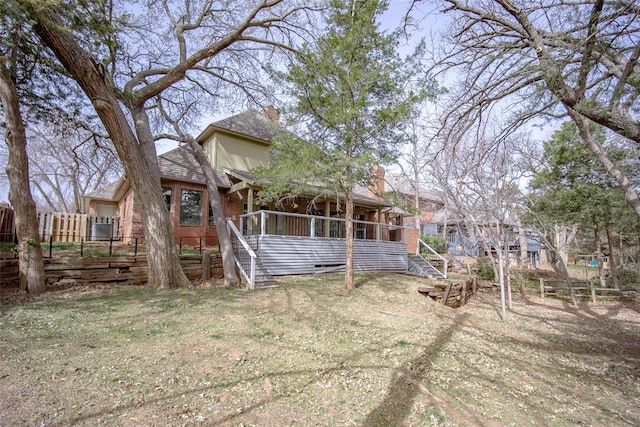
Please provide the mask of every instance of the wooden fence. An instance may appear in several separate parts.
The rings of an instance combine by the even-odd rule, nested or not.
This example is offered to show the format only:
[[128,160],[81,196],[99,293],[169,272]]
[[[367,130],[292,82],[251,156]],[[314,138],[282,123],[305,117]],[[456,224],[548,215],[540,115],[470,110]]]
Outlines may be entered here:
[[15,230],[14,217],[14,211],[8,204],[2,203],[0,206],[0,241],[9,242],[13,241],[14,237]]
[[[104,216],[81,214],[54,212],[40,212],[38,215],[38,228],[41,241],[51,239],[56,242],[75,242],[84,240],[114,237],[112,238],[117,238],[119,234],[119,218],[115,216]],[[103,224],[107,225],[106,230],[100,230],[96,228],[96,224],[101,225]]]
[[[633,299],[637,298],[637,292],[633,290],[624,290],[598,286],[599,282],[595,281],[572,280],[573,289],[576,297],[590,298],[593,303],[597,303],[597,296],[604,297],[619,297]],[[539,278],[539,291],[541,299],[547,296],[562,296],[566,297],[570,296],[570,291],[567,285],[564,281],[554,280],[547,280]]]
[[[148,266],[146,257],[142,256],[132,257],[54,258],[44,260],[45,274],[49,284],[62,282],[81,283],[110,283],[127,282],[138,283],[147,281],[147,270]],[[190,280],[194,280],[214,278],[215,279],[223,277],[222,262],[220,254],[210,254],[206,252],[201,255],[184,255],[180,257],[183,270]],[[18,271],[18,259],[0,260],[0,286],[11,286],[17,284],[19,278]]]
[[[118,216],[104,216],[59,212],[38,212],[38,232],[41,241],[68,242],[76,242],[84,240],[107,238],[118,238],[120,233],[119,220]],[[14,211],[9,205],[0,204],[0,241],[13,241],[15,232]]]

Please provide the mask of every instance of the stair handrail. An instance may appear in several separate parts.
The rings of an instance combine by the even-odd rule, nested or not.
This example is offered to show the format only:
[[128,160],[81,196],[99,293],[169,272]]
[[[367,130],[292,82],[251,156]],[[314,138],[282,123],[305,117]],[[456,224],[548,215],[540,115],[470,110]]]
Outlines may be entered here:
[[234,252],[234,260],[239,270],[248,283],[250,289],[255,289],[255,278],[257,254],[255,253],[231,219],[227,219],[227,227],[231,236],[232,234],[242,246],[244,250],[251,258],[248,274],[237,256]]
[[448,261],[443,257],[436,251],[423,241],[420,239],[418,239],[418,243],[417,248],[416,255],[420,255],[421,251],[421,246],[422,246],[427,249],[427,250],[433,254],[443,262],[443,271],[441,271],[441,273],[446,280],[447,276],[448,266]]

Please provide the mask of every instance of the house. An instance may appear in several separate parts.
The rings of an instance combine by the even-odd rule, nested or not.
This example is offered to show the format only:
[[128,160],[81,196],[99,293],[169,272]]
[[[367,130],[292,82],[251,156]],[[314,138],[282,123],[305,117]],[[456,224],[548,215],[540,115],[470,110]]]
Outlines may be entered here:
[[[258,167],[268,166],[270,159],[270,144],[280,130],[277,110],[271,107],[262,111],[252,110],[211,123],[196,139],[202,144],[213,168],[225,216],[232,219],[239,227],[241,215],[261,210],[286,212],[338,218],[341,214],[335,199],[328,197],[317,200],[317,194],[302,195],[292,202],[282,205],[258,205],[256,194],[265,184],[250,171]],[[204,177],[196,160],[188,147],[181,146],[158,157],[163,194],[169,211],[176,241],[188,245],[195,245],[204,239],[203,244],[209,246],[217,246],[217,235],[209,207],[209,201]],[[86,213],[97,215],[117,215],[120,219],[119,236],[126,238],[142,236],[141,218],[136,209],[133,191],[125,179],[120,179],[84,196]],[[393,223],[396,227],[402,226],[402,217],[387,215],[393,206],[387,199],[363,194],[355,194],[355,218],[362,221]]]
[[[425,234],[434,235],[438,234],[437,224],[435,220],[437,214],[444,209],[445,204],[435,192],[428,190],[414,181],[400,174],[388,173],[384,176],[385,188],[385,195],[396,203],[396,205],[403,207],[411,212],[405,216],[404,223],[408,225],[416,225],[420,230],[420,234]],[[416,209],[416,187],[418,187],[418,201],[417,206],[418,212],[413,211]]]
[[[299,274],[344,268],[345,220],[339,195],[323,196],[322,188],[283,203],[260,204],[256,194],[266,183],[252,173],[253,169],[270,164],[270,145],[280,130],[278,112],[273,107],[237,114],[210,124],[197,138],[211,162],[224,212],[231,230],[237,264],[250,283],[255,283],[256,274],[268,278],[261,281],[268,284],[270,275]],[[354,193],[354,261],[356,269],[406,271],[410,262],[406,252],[415,252],[419,234],[404,227],[404,213],[399,211],[377,191],[384,186],[384,171],[381,167],[374,175],[376,190]],[[158,156],[162,190],[170,215],[176,243],[182,246],[218,246],[218,237],[211,213],[204,176],[189,147],[183,146]],[[120,218],[119,235],[125,240],[142,236],[141,220],[136,208],[135,196],[125,178],[84,196],[89,214],[116,213]]]

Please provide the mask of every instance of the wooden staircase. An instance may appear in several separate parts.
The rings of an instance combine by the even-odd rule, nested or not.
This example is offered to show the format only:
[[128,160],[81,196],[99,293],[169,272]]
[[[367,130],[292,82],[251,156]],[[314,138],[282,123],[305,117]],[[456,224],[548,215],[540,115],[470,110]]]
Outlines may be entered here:
[[408,254],[408,270],[409,272],[420,276],[437,279],[446,278],[446,276],[424,258],[420,255],[414,254]]

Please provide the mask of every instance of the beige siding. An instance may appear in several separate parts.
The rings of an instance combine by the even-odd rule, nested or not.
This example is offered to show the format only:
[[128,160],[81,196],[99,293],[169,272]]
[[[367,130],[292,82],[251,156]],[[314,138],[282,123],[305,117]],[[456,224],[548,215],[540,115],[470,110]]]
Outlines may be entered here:
[[221,171],[225,168],[249,171],[257,167],[264,166],[268,166],[269,160],[269,153],[268,146],[259,143],[220,133],[217,133],[215,138],[217,141],[216,150],[213,154],[213,166],[215,170]]

